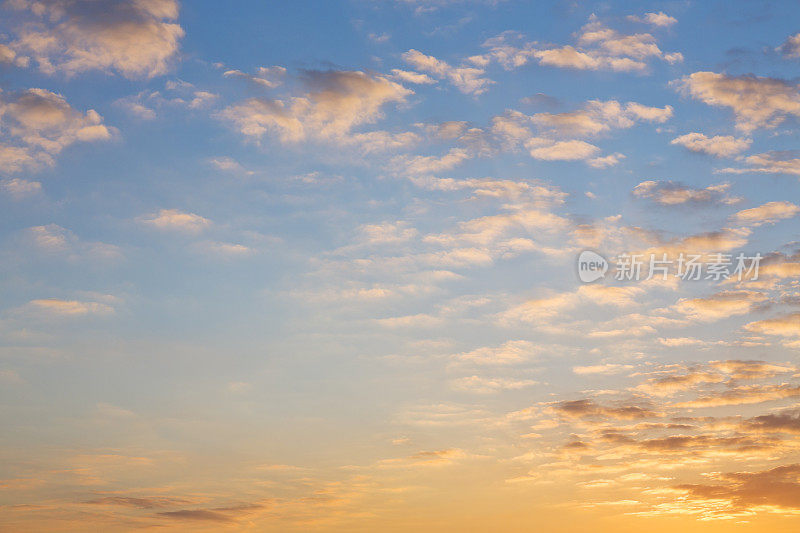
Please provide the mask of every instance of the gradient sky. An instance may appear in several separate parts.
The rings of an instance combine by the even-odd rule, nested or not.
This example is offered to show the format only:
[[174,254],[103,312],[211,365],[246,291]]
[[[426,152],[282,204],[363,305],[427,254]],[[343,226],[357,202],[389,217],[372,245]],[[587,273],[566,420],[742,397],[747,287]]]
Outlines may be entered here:
[[[132,0],[4,0],[0,9],[0,508],[1,531],[398,531],[787,532],[800,530],[800,181],[800,5],[793,1],[548,2],[443,0],[364,0],[303,2]],[[629,253],[716,254],[763,255],[758,279],[616,281],[613,260]],[[612,261],[611,273],[590,285],[578,280],[576,258],[591,249]]]

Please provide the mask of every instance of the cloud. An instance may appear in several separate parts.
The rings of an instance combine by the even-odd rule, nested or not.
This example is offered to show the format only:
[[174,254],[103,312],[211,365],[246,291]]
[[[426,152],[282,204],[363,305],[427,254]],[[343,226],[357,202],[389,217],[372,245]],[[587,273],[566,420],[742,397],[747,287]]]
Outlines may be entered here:
[[123,256],[118,246],[101,242],[86,242],[81,240],[72,231],[55,224],[50,224],[43,226],[36,226],[28,228],[24,233],[26,240],[41,252],[63,256],[72,261],[79,261],[89,259],[93,261],[115,261]]
[[140,218],[141,222],[162,230],[175,230],[188,233],[196,234],[201,232],[212,225],[211,221],[199,215],[191,213],[187,213],[174,209],[162,209],[157,213]]
[[620,153],[608,154],[610,155],[589,159],[587,162],[588,165],[598,169],[606,168],[617,165],[620,161],[626,157],[626,156]]
[[218,99],[220,95],[207,91],[198,89],[191,83],[178,79],[165,82],[163,90],[148,90],[116,100],[114,104],[123,108],[126,112],[141,120],[154,120],[157,116],[156,109],[168,106],[186,108],[192,110],[208,108]]
[[754,208],[746,209],[738,212],[732,217],[738,222],[744,224],[748,224],[757,226],[765,224],[771,224],[777,222],[778,220],[791,218],[800,213],[800,207],[787,201],[773,201]]
[[393,166],[397,167],[401,173],[411,176],[426,176],[439,173],[456,167],[473,156],[468,151],[462,148],[452,148],[445,154],[441,156],[398,156],[392,160]]
[[613,129],[619,129],[630,128],[639,120],[662,123],[669,119],[673,114],[673,108],[667,105],[663,108],[646,106],[635,102],[629,102],[624,105],[614,100],[607,101],[589,100],[581,110],[562,113],[539,113],[532,116],[531,121],[550,133],[559,136],[592,136],[607,132]]
[[506,390],[516,390],[530,387],[538,384],[538,381],[527,379],[499,378],[491,378],[474,375],[456,379],[451,381],[451,387],[456,390],[480,394],[488,394],[497,393]]
[[73,300],[49,299],[38,299],[29,302],[28,308],[41,314],[51,316],[63,316],[102,315],[113,314],[115,309],[111,306],[100,302],[89,302]]
[[[622,72],[645,72],[648,67],[647,61],[651,58],[658,58],[671,64],[684,60],[680,53],[665,53],[657,46],[655,37],[649,33],[623,34],[607,27],[593,15],[579,33],[576,45],[544,46],[536,42],[529,42],[514,46],[511,41],[520,40],[520,34],[513,32],[506,32],[486,41],[483,46],[489,49],[487,56],[497,61],[507,69],[518,68],[535,59],[541,65],[580,70],[608,70]],[[659,17],[652,20],[664,20]]]
[[641,17],[635,15],[631,15],[627,17],[630,21],[646,23],[659,27],[668,27],[678,22],[677,19],[662,12],[655,13],[650,12]]
[[751,385],[735,387],[715,394],[694,399],[676,404],[677,407],[697,408],[702,407],[714,407],[752,404],[784,399],[800,397],[800,386],[785,384],[769,384],[767,385]]
[[224,514],[214,511],[202,509],[195,510],[180,510],[159,512],[158,515],[169,519],[185,521],[228,522],[232,521],[232,518]]
[[574,373],[580,375],[610,375],[633,369],[634,367],[630,365],[617,364],[609,363],[604,364],[583,366],[576,366],[572,368]]
[[9,65],[14,65],[18,67],[27,67],[29,63],[29,58],[25,56],[20,56],[13,50],[4,44],[0,44],[0,65],[4,64]]
[[42,189],[42,185],[41,182],[31,180],[27,180],[19,178],[13,178],[0,181],[0,187],[15,200],[20,200],[40,193]]
[[774,128],[790,116],[800,116],[800,92],[797,85],[775,78],[759,77],[752,75],[732,76],[707,71],[705,72],[696,72],[673,83],[683,92],[709,105],[730,108],[735,116],[737,129],[748,132],[761,128]]
[[718,157],[729,157],[735,155],[748,148],[752,142],[750,139],[738,139],[732,136],[720,136],[708,137],[701,133],[693,132],[678,137],[672,140],[670,144],[683,146],[692,152],[704,153]]
[[714,185],[704,188],[694,188],[677,182],[648,180],[640,183],[632,190],[635,197],[651,200],[662,205],[698,204],[711,203],[731,204],[738,202],[739,198],[731,197],[726,194],[731,184],[723,183]]
[[687,497],[694,499],[713,500],[719,502],[726,502],[735,509],[766,508],[800,509],[800,465],[792,464],[775,467],[769,470],[753,472],[717,473],[710,476],[714,484],[685,484],[675,487],[685,492]]
[[788,37],[784,43],[776,49],[785,56],[789,58],[800,58],[800,33],[793,35]]
[[274,66],[270,67],[258,67],[255,74],[251,74],[245,73],[239,70],[228,70],[223,73],[223,77],[233,77],[242,79],[260,87],[269,89],[274,88],[280,85],[287,72],[287,68],[280,66]]
[[800,176],[800,157],[798,151],[773,151],[745,157],[744,162],[750,167],[738,168],[723,168],[717,172],[724,173],[740,174],[745,173],[763,173],[786,174]]
[[183,499],[163,497],[141,497],[119,496],[107,496],[86,501],[84,503],[92,505],[111,505],[141,509],[150,509],[161,508],[192,503],[187,500]]
[[411,49],[403,54],[402,58],[416,69],[433,75],[441,79],[447,79],[463,93],[477,96],[484,93],[488,90],[488,86],[494,83],[492,80],[482,77],[485,73],[483,69],[471,67],[454,67],[446,62],[425,54],[415,49]]
[[650,418],[658,416],[655,412],[647,408],[634,405],[610,406],[603,406],[590,399],[583,399],[579,400],[565,401],[553,405],[552,408],[558,414],[568,418],[603,418],[633,420]]
[[246,257],[252,255],[256,251],[252,248],[241,244],[224,242],[208,241],[204,241],[195,244],[194,249],[201,253],[213,258],[222,259],[228,259]]
[[660,254],[665,253],[669,256],[677,256],[682,253],[687,256],[693,254],[706,254],[700,259],[704,262],[710,262],[715,258],[715,254],[733,250],[746,244],[752,230],[746,227],[730,228],[724,228],[714,231],[690,235],[684,237],[669,239],[663,239],[658,233],[648,232],[636,227],[629,227],[625,230],[632,237],[645,243],[649,248],[641,253],[647,254],[651,253]]
[[77,142],[89,142],[109,139],[112,135],[111,130],[104,125],[102,117],[95,110],[89,110],[85,114],[73,109],[61,95],[42,89],[33,88],[16,93],[0,93],[0,119],[3,123],[5,142],[0,143],[0,171],[13,172],[53,165],[55,156],[68,146]]
[[746,325],[745,329],[752,332],[771,335],[776,335],[788,337],[800,336],[800,312],[790,314],[765,320],[752,322]]
[[751,311],[753,307],[767,299],[764,294],[753,291],[723,291],[705,298],[681,299],[675,306],[677,310],[695,320],[706,321],[713,321],[731,316],[745,314]]
[[70,75],[89,70],[116,71],[129,78],[148,78],[167,72],[178,51],[184,31],[176,22],[179,8],[176,0],[97,0],[90,2],[76,2],[68,0],[53,0],[46,2],[31,0],[13,0],[7,5],[31,15],[36,22],[21,25],[16,38],[10,45],[14,50],[30,55],[42,71],[49,74],[60,72]]
[[528,361],[541,351],[532,343],[528,341],[517,340],[515,341],[508,341],[499,346],[491,347],[482,347],[474,350],[453,355],[452,357],[458,361],[474,363],[484,365],[507,364],[511,364]]
[[372,75],[359,71],[305,71],[301,78],[308,92],[282,100],[263,98],[253,98],[226,108],[216,116],[231,123],[246,137],[259,139],[268,132],[276,134],[282,143],[295,143],[311,140],[317,140],[351,144],[358,141],[351,131],[356,127],[374,122],[382,116],[381,109],[386,104],[404,102],[411,91],[381,75]]
[[219,157],[214,157],[209,159],[208,162],[217,169],[221,171],[238,173],[251,175],[255,172],[245,169],[239,162],[232,158],[227,156],[221,156]]
[[724,361],[710,361],[709,366],[725,373],[732,379],[740,380],[743,379],[761,379],[771,377],[779,374],[797,371],[794,366],[770,363],[765,361],[749,360],[726,360]]
[[778,253],[769,254],[762,259],[759,271],[760,276],[780,278],[787,278],[800,277],[800,254],[789,255]]
[[577,291],[557,293],[541,298],[532,299],[513,306],[499,315],[503,321],[522,322],[529,322],[535,324],[545,324],[552,318],[563,316],[567,311],[575,308],[583,303],[592,303],[598,305],[608,305],[623,307],[634,305],[637,298],[645,291],[638,287],[619,287],[600,285],[582,285]]
[[[566,161],[583,160],[591,158],[597,154],[600,150],[598,147],[586,142],[579,140],[561,141],[557,142],[553,141],[536,139],[534,143],[529,143],[530,150],[529,152],[532,158],[551,161]],[[546,146],[536,146],[542,142],[546,142]]]
[[417,84],[434,84],[437,82],[428,75],[416,72],[397,69],[392,69],[392,74],[394,78],[402,82]]
[[[499,151],[515,150],[521,145],[526,147],[533,158],[547,160],[585,160],[591,166],[597,168],[606,168],[617,164],[626,157],[620,153],[598,156],[600,150],[597,146],[573,137],[593,137],[618,129],[630,128],[640,121],[663,123],[672,116],[673,110],[670,105],[662,108],[648,106],[635,102],[620,103],[614,100],[606,101],[590,100],[580,109],[574,111],[559,113],[539,113],[529,116],[519,112],[510,110],[503,115],[493,117],[491,126],[492,142],[500,144]],[[530,130],[531,125],[538,130],[536,135]]]
[[636,390],[645,392],[657,396],[668,396],[675,393],[693,389],[702,384],[713,383],[723,383],[727,378],[719,372],[712,371],[702,368],[695,367],[691,368],[681,368],[679,367],[656,377],[649,379],[636,387]]
[[791,410],[778,413],[757,416],[747,420],[742,423],[742,428],[746,431],[752,431],[768,433],[779,433],[800,434],[800,411],[796,410]]
[[453,463],[456,460],[468,457],[468,454],[461,449],[455,448],[448,448],[450,449],[432,450],[421,451],[400,460],[390,460],[382,462],[385,466],[395,463],[405,464],[418,465],[445,465]]

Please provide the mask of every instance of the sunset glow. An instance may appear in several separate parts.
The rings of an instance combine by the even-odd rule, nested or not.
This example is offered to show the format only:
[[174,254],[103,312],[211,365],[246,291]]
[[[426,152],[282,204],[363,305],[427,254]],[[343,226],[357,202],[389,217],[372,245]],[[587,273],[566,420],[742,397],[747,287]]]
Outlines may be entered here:
[[797,2],[607,2],[488,0],[195,1],[159,0],[1,0],[0,16],[0,531],[19,532],[310,532],[762,533],[800,531],[800,7]]

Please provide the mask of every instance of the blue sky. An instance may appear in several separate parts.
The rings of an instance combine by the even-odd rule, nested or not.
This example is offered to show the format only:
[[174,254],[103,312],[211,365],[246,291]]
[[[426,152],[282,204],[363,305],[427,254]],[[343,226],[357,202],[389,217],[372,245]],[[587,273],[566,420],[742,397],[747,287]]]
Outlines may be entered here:
[[[800,156],[796,148],[800,113],[798,7],[793,2],[535,2],[500,1],[184,2],[169,0],[8,0],[0,10],[0,416],[6,430],[0,438],[0,520],[16,531],[81,531],[89,523],[108,532],[158,527],[190,531],[467,531],[575,531],[589,526],[605,531],[730,531],[793,531],[797,528],[798,326]],[[701,254],[706,267],[714,253],[764,255],[759,279],[617,281],[612,274],[619,255]],[[610,260],[610,275],[589,285],[577,279],[576,258],[588,248]]]

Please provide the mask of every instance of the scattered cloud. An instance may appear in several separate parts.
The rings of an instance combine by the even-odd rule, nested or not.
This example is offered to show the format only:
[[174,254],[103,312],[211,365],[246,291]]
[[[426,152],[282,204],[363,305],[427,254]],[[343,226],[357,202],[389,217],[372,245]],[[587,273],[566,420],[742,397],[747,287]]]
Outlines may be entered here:
[[45,2],[33,0],[14,0],[7,3],[9,7],[29,14],[34,22],[19,26],[15,40],[8,45],[13,51],[30,56],[42,72],[49,74],[60,72],[70,75],[91,70],[114,71],[130,78],[147,78],[166,73],[178,54],[180,41],[185,32],[176,22],[180,8],[176,0],[145,0],[131,1],[97,0],[89,3],[66,0],[53,0]]
[[708,137],[701,133],[693,132],[678,137],[672,140],[671,144],[676,145],[680,145],[693,152],[704,153],[718,157],[728,157],[733,156],[747,149],[752,142],[750,139],[738,139],[732,136],[720,136]]
[[[645,72],[648,68],[648,59],[657,58],[671,64],[683,61],[683,56],[679,52],[665,53],[658,47],[655,37],[649,33],[623,34],[604,25],[596,16],[592,15],[589,21],[578,34],[577,41],[574,45],[549,46],[534,42],[527,42],[517,45],[511,43],[521,40],[521,35],[515,32],[506,32],[485,42],[484,47],[488,48],[488,57],[497,61],[507,69],[519,68],[534,59],[541,65],[580,70],[607,70],[623,72]],[[656,15],[652,20],[665,21],[663,17]]]
[[785,56],[789,58],[800,58],[800,33],[793,35],[788,37],[784,43],[779,47],[778,46],[777,51],[781,53]]
[[211,226],[211,221],[197,214],[182,212],[176,209],[162,209],[157,213],[141,217],[139,220],[143,223],[161,230],[174,230],[192,234],[196,234],[201,232]]
[[501,377],[493,378],[474,375],[456,379],[451,382],[451,387],[456,390],[481,394],[488,394],[497,393],[506,390],[516,390],[531,387],[538,384],[536,380],[525,379],[505,378]]
[[42,191],[42,186],[41,182],[31,180],[27,180],[19,178],[12,178],[0,181],[0,187],[15,200],[21,200],[38,194]]
[[430,74],[441,79],[447,79],[463,93],[477,96],[486,92],[493,81],[483,77],[485,71],[479,68],[463,66],[459,67],[454,67],[444,61],[425,54],[415,49],[411,49],[403,54],[402,58],[416,69]]
[[772,201],[758,207],[742,210],[735,214],[733,218],[740,223],[754,225],[772,224],[779,220],[791,218],[800,213],[800,207],[787,201]]
[[660,27],[668,27],[678,22],[677,19],[662,12],[655,13],[649,12],[641,16],[631,15],[627,17],[630,21],[645,23]]
[[98,302],[72,300],[50,299],[38,299],[30,301],[27,307],[31,310],[46,316],[61,316],[65,317],[89,315],[106,315],[114,313],[114,308],[106,303]]
[[416,84],[434,84],[437,82],[428,75],[416,72],[397,69],[392,69],[392,74],[395,79],[402,82]]
[[258,67],[253,75],[234,69],[225,71],[222,76],[242,79],[262,88],[271,89],[281,85],[288,69],[281,66],[273,66],[271,67]]
[[711,106],[730,108],[735,115],[736,127],[745,132],[749,132],[762,128],[774,128],[790,116],[800,117],[800,91],[796,85],[781,79],[762,77],[751,75],[732,76],[713,72],[701,71],[682,78],[674,83],[682,92]]
[[731,316],[745,314],[751,311],[753,307],[768,299],[764,294],[753,291],[723,291],[704,298],[680,299],[676,305],[677,310],[695,320],[706,321],[713,321]]
[[800,336],[800,312],[790,314],[786,315],[764,320],[752,322],[746,325],[745,329],[752,332],[771,335],[777,335],[787,337],[791,337]]
[[730,184],[724,183],[714,185],[704,188],[696,188],[676,182],[650,180],[639,183],[633,190],[633,194],[637,197],[651,200],[662,205],[703,204],[713,203],[730,204],[737,203],[741,199],[728,196]]
[[[0,93],[0,117],[3,121],[5,142],[0,142],[0,171],[9,172],[19,172],[26,169],[35,170],[44,166],[51,166],[55,163],[54,157],[67,147],[77,142],[90,142],[110,139],[113,131],[103,124],[103,119],[94,109],[83,113],[72,108],[63,96],[43,89],[32,88],[16,93]],[[22,182],[16,182],[17,186],[23,186]]]
[[326,141],[348,144],[368,142],[391,145],[392,141],[403,143],[417,139],[413,134],[397,136],[385,132],[353,133],[355,127],[374,122],[382,116],[381,108],[388,103],[402,103],[413,92],[384,76],[368,74],[360,71],[305,71],[301,78],[308,92],[285,99],[253,98],[226,108],[216,116],[232,124],[246,137],[257,140],[267,133],[275,133],[282,143],[295,143],[311,140]]
[[800,176],[800,152],[794,151],[773,151],[745,157],[743,161],[747,166],[736,168],[723,168],[717,172],[735,174],[752,173],[786,174]]

